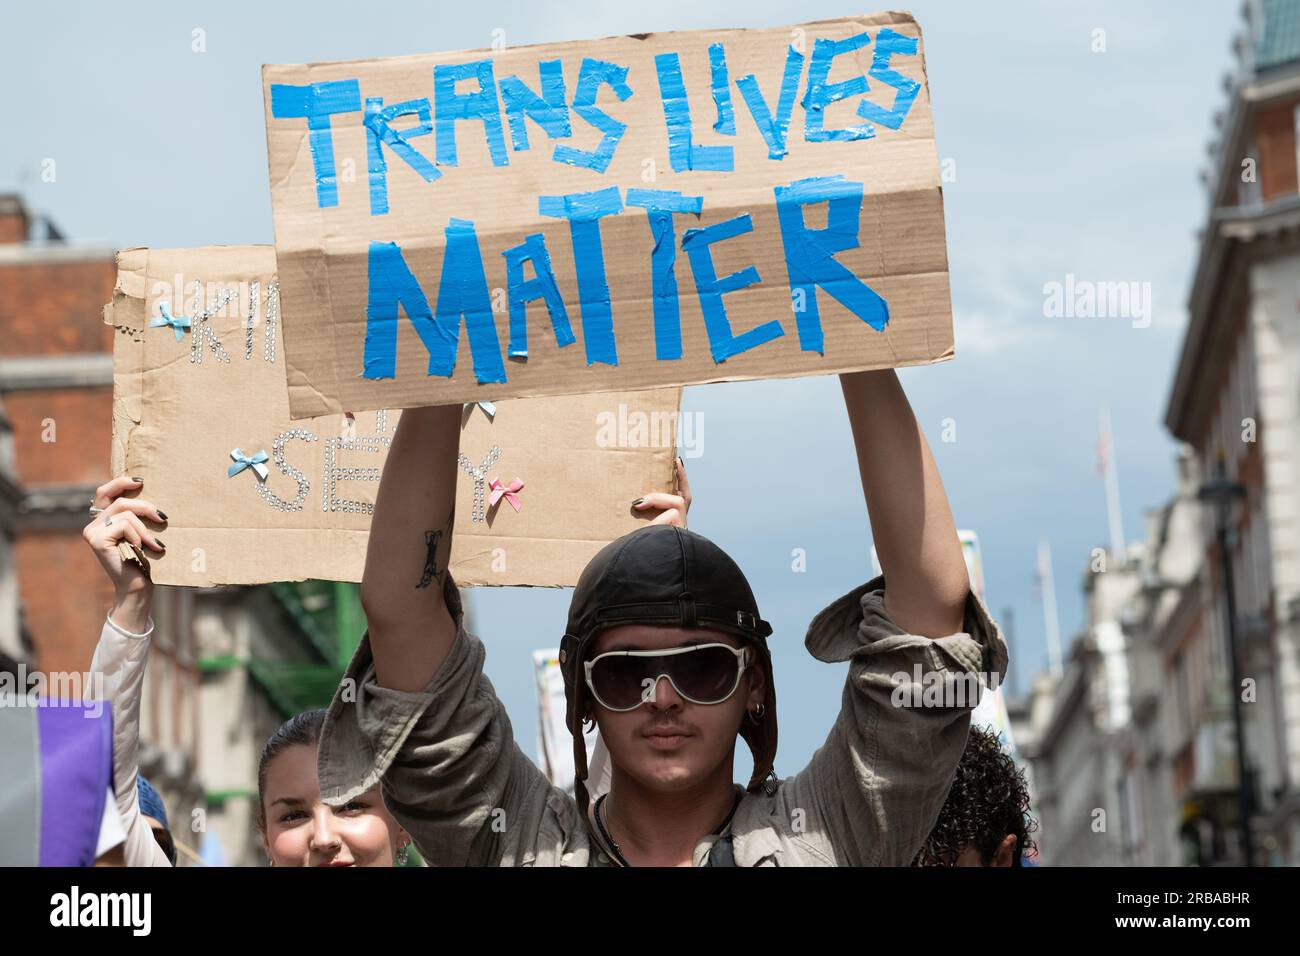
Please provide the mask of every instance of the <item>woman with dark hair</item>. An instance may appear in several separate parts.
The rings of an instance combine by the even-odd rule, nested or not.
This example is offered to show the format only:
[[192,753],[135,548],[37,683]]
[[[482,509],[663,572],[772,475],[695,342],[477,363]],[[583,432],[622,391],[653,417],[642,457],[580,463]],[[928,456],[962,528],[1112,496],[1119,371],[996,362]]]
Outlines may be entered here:
[[[141,479],[121,476],[100,487],[91,506],[92,517],[82,533],[114,585],[115,598],[96,649],[91,671],[103,675],[103,697],[112,704],[114,717],[113,740],[114,792],[126,834],[125,863],[130,866],[169,866],[175,862],[164,846],[171,843],[162,820],[156,827],[150,821],[165,813],[160,800],[149,802],[150,815],[142,812],[140,794],[153,792],[138,785],[139,712],[153,621],[150,616],[154,586],[134,548],[164,554],[164,544],[150,526],[165,526],[168,517],[151,502],[132,496],[143,488]],[[325,711],[315,710],[293,716],[274,733],[263,748],[258,768],[258,824],[271,866],[390,866],[405,860],[410,840],[385,807],[376,786],[334,809],[321,803],[315,753]]]
[[411,839],[387,811],[376,785],[336,808],[325,805],[320,797],[316,764],[317,744],[326,711],[316,708],[291,717],[266,742],[258,763],[258,826],[271,866],[381,866],[406,865]]

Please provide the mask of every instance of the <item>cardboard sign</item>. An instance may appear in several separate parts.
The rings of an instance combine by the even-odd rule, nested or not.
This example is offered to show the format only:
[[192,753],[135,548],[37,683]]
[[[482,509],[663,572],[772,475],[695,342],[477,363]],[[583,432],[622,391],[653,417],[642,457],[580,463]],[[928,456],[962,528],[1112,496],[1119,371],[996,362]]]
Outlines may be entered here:
[[341,411],[811,374],[936,362],[953,355],[948,269],[938,163],[919,26],[906,14],[890,13],[781,29],[652,34],[539,46],[263,68],[270,177],[290,379],[290,408],[295,417]]
[[[104,320],[116,327],[112,471],[144,478],[142,495],[167,513],[166,555],[150,558],[155,583],[202,586],[306,579],[361,580],[375,493],[399,412],[383,410],[290,421],[274,249],[264,246],[167,250],[132,249],[118,254],[118,284]],[[467,406],[461,436],[462,470],[459,474],[451,571],[460,585],[573,585],[585,564],[605,543],[646,523],[629,506],[643,492],[673,488],[678,388],[628,394],[547,398]],[[658,423],[658,428],[617,429],[619,415]]]

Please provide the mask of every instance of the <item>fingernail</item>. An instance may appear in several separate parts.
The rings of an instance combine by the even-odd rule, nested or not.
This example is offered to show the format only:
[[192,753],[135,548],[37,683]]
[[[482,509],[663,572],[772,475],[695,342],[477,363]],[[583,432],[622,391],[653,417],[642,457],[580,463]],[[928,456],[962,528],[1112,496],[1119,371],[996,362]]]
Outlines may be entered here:
[[157,513],[161,519],[165,521],[168,520],[166,513],[159,510]]
[[165,544],[159,539],[155,538],[155,543],[161,550],[165,550]]
[[635,506],[640,504],[644,501],[644,497],[640,497],[632,501],[632,505]]
[[131,477],[131,481],[135,483],[143,483],[143,479],[140,477]]

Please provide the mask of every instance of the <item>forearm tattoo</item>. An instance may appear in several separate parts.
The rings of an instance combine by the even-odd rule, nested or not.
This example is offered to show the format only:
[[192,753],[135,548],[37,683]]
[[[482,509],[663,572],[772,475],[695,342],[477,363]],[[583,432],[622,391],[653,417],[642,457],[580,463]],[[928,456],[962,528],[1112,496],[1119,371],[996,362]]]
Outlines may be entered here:
[[[454,503],[452,509],[449,513],[443,528],[425,531],[426,555],[423,571],[416,589],[426,588],[436,578],[440,583],[447,567],[438,568],[437,551],[444,537],[450,538],[454,517]],[[449,565],[450,553],[446,561]]]

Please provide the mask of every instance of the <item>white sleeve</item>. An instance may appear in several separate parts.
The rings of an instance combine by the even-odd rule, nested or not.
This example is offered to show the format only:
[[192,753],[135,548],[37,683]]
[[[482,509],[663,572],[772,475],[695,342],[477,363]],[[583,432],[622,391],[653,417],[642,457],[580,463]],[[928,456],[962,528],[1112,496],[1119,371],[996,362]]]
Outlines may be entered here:
[[102,816],[94,857],[97,860],[105,854],[126,841],[126,834],[114,799],[114,795],[110,789],[106,794],[106,799]]
[[170,862],[154,837],[150,826],[140,814],[137,793],[140,705],[153,622],[144,634],[134,634],[118,627],[107,617],[92,662],[92,673],[102,675],[104,699],[111,703],[113,716],[113,747],[115,806],[126,835],[125,857],[127,866],[171,866]]

